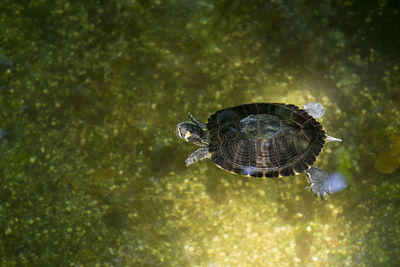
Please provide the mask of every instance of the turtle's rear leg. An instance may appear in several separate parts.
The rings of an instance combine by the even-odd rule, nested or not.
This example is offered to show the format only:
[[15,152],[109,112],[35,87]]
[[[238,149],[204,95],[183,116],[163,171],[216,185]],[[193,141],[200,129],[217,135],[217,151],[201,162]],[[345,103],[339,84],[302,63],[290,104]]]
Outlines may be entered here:
[[325,111],[322,104],[320,103],[306,103],[303,107],[303,109],[309,113],[312,116],[316,119],[320,118],[324,115]]
[[306,175],[307,179],[310,184],[310,187],[315,196],[320,196],[321,198],[325,198],[329,195],[329,191],[327,187],[327,182],[329,178],[329,175],[324,171],[313,166],[311,166],[311,168],[306,171]]
[[198,149],[188,156],[189,157],[185,160],[186,166],[188,166],[198,161],[206,158],[210,158],[210,155],[208,149],[203,147]]
[[330,175],[326,172],[313,166],[306,171],[306,175],[307,179],[310,184],[310,187],[315,196],[319,196],[324,199],[328,197],[329,194],[333,193],[338,192],[344,189],[347,185],[345,178],[339,174]]

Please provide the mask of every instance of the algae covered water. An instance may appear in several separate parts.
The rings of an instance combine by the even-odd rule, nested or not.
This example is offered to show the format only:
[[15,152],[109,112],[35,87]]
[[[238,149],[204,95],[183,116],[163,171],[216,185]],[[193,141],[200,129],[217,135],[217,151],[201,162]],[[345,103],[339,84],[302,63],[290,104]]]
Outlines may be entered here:
[[[400,252],[400,73],[400,7],[398,1],[223,1],[160,0],[148,1],[0,1],[0,265],[5,266],[398,266]],[[175,136],[175,124],[186,120],[188,111],[204,121],[214,112],[225,107],[257,102],[291,103],[301,107],[308,102],[321,102],[327,113],[319,120],[329,134],[344,141],[325,145],[315,164],[329,173],[344,176],[348,187],[324,200],[313,197],[304,174],[276,179],[253,179],[228,173],[216,167],[212,161],[205,160],[186,167],[183,161],[196,147],[182,142]]]

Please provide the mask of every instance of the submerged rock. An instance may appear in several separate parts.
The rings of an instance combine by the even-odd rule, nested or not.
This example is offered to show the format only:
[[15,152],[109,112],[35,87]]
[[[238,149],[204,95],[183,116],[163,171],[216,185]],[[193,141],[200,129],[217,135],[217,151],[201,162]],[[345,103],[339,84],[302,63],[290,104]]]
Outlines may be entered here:
[[400,134],[395,133],[390,136],[391,145],[390,143],[390,148],[382,151],[381,152],[378,156],[376,162],[375,160],[374,168],[379,172],[385,174],[390,174],[394,172],[400,165]]

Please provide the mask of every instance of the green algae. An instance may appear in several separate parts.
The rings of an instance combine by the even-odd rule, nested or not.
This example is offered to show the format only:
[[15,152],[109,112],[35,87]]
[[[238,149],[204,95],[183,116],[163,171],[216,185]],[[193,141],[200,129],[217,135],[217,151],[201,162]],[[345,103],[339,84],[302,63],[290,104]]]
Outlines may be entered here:
[[[61,1],[1,1],[0,38],[0,172],[0,265],[9,266],[267,266],[397,266],[400,247],[400,236],[397,227],[400,215],[397,205],[399,198],[398,169],[389,174],[377,172],[373,165],[391,144],[387,136],[400,131],[399,109],[398,40],[396,24],[399,10],[391,1],[380,1],[378,5],[356,1],[321,2],[293,1],[137,1],[81,2]],[[316,164],[329,172],[340,171],[349,182],[348,188],[324,201],[314,198],[303,175],[275,180],[248,179],[224,172],[208,160],[186,169],[183,161],[193,148],[180,142],[174,135],[175,124],[186,119],[187,111],[204,120],[216,110],[230,105],[261,101],[293,103],[300,106],[309,101],[324,103],[326,114],[321,122],[329,134],[343,139],[342,144],[327,144]]]

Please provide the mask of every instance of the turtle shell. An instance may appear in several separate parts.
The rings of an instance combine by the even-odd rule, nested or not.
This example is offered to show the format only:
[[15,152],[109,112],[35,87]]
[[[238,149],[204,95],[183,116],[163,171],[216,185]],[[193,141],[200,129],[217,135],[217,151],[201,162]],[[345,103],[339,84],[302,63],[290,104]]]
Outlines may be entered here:
[[303,172],[312,166],[326,141],[325,132],[321,124],[305,111],[294,105],[275,103],[254,103],[230,107],[216,112],[208,119],[207,126],[210,135],[209,152],[212,160],[222,169],[242,175],[257,177],[269,177],[292,176]]

